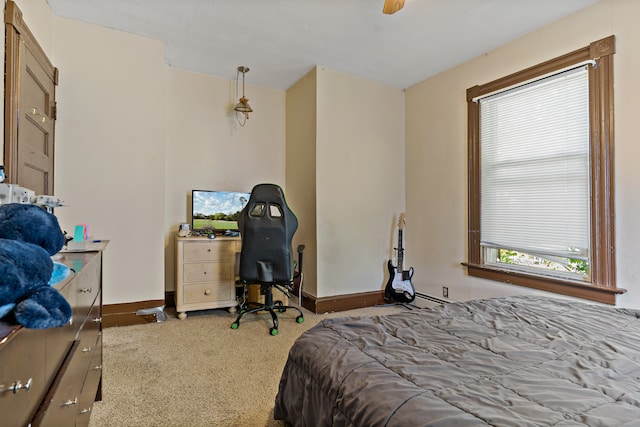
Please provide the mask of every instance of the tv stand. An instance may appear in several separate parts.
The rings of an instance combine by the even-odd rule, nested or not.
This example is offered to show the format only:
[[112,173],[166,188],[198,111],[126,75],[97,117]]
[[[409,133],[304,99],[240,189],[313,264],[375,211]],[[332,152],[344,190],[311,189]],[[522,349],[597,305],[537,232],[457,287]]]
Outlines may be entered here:
[[235,288],[236,256],[240,253],[241,242],[239,237],[218,236],[214,240],[205,237],[176,237],[176,264],[175,301],[179,319],[186,319],[188,311],[221,308],[229,308],[231,312],[235,312],[237,304]]

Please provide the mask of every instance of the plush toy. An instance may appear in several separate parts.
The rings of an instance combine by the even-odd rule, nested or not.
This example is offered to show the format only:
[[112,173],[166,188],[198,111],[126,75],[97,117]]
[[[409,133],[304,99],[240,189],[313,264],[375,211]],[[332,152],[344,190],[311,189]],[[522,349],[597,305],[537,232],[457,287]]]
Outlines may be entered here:
[[17,322],[25,327],[39,329],[62,326],[68,322],[72,313],[71,308],[65,298],[49,284],[55,266],[50,258],[64,246],[65,239],[56,217],[38,206],[29,204],[0,204],[0,317],[12,314]]

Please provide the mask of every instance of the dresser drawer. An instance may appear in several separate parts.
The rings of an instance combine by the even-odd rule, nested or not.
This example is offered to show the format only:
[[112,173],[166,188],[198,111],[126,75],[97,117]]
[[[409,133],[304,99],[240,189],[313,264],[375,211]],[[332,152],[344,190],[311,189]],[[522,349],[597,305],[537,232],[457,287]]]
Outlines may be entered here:
[[238,246],[236,241],[228,240],[222,240],[218,241],[191,242],[183,247],[183,262],[199,262],[214,261],[218,262],[222,261],[231,262],[235,261],[235,254],[238,250]]
[[[82,385],[77,397],[77,401],[72,405],[76,417],[75,422],[75,427],[84,426],[88,426],[92,409],[102,374],[102,335],[100,319],[100,306],[94,305],[91,310],[88,317],[81,330],[78,337],[78,345],[73,360],[73,369],[77,371],[79,375],[82,375]],[[60,409],[52,411],[65,414],[61,407]],[[76,375],[76,372],[70,375]]]
[[[74,341],[80,325],[76,325],[73,317],[64,325],[60,327],[45,329],[46,349],[46,378],[52,378],[61,366],[66,356]],[[58,291],[66,298],[72,308],[76,306],[75,292],[73,293],[75,278],[68,283],[68,285]]]
[[72,324],[69,322],[63,326],[45,330],[46,352],[46,361],[45,365],[47,378],[52,378],[59,369],[63,362],[76,337],[76,330]]
[[202,282],[218,282],[232,280],[233,278],[233,264],[229,262],[220,262],[216,263],[213,262],[209,263],[194,263],[184,264],[183,273],[183,281],[185,284]]
[[[91,406],[87,406],[81,395],[83,389],[86,385],[87,379],[91,373],[92,381],[94,385],[96,372],[92,371],[92,365],[98,356],[102,355],[102,344],[99,325],[91,321],[87,321],[83,326],[78,335],[78,340],[74,342],[72,349],[58,374],[58,384],[52,397],[43,403],[41,410],[34,422],[35,425],[56,427],[75,425],[76,420],[89,420]],[[94,317],[99,311],[99,307],[95,306],[89,316]],[[97,373],[101,374],[101,366]]]
[[78,400],[78,416],[75,427],[88,426],[91,413],[96,398],[96,394],[100,384],[102,368],[102,356],[101,349],[97,348],[87,373],[83,387]]
[[83,267],[83,274],[78,276],[75,282],[75,288],[70,289],[75,295],[75,304],[73,308],[73,317],[77,327],[80,327],[85,321],[90,309],[95,303],[99,294],[101,283],[94,278],[99,277],[101,269],[101,257],[95,257],[92,261]]
[[43,403],[33,423],[41,427],[52,426],[50,427],[70,426],[74,426],[78,410],[78,399],[86,373],[86,364],[79,350],[78,341],[76,341],[69,354],[57,377],[57,384],[52,395]]
[[99,319],[99,312],[100,314],[99,306],[94,306],[91,311],[87,320],[79,334],[79,347],[77,351],[78,357],[82,359],[85,367],[85,371],[89,369],[90,362],[98,350],[101,352],[101,336],[100,323],[94,320]]
[[45,330],[31,330],[22,328],[19,332],[0,347],[0,413],[2,418],[1,425],[14,426],[26,425],[36,411],[48,385],[50,379],[45,377]]
[[199,303],[214,302],[224,300],[233,300],[234,298],[235,286],[229,286],[213,284],[198,284],[196,285],[184,285],[184,303],[188,304],[193,303]]

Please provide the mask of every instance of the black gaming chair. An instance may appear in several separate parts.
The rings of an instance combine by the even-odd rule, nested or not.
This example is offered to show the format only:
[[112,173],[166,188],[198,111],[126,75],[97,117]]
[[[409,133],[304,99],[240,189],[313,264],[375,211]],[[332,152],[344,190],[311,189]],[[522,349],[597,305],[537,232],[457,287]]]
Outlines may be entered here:
[[[242,317],[250,313],[268,311],[271,315],[274,324],[270,329],[271,335],[278,335],[278,318],[275,310],[282,313],[289,309],[295,310],[300,314],[295,318],[298,323],[305,321],[299,307],[285,305],[280,301],[273,301],[273,291],[274,286],[290,298],[289,290],[294,286],[294,261],[292,253],[292,239],[298,225],[297,219],[287,204],[282,189],[274,184],[258,184],[253,188],[248,203],[239,215],[238,222],[242,244],[240,256],[239,279],[241,284],[260,284],[260,293],[264,295],[264,303],[243,302],[236,320],[231,325],[232,330],[238,328]],[[298,248],[299,260],[299,267],[301,266],[303,245]]]

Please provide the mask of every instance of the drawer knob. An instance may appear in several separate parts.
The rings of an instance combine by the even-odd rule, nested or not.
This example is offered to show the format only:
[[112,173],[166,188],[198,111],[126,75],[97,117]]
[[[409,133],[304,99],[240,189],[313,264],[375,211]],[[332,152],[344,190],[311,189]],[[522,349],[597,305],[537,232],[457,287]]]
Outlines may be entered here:
[[211,248],[208,248],[207,251],[210,252],[211,252]]
[[92,368],[94,370],[100,370],[102,369],[102,365],[100,364],[101,365],[97,365]]
[[13,392],[15,394],[20,390],[22,389],[28,392],[31,388],[33,381],[30,377],[26,384],[23,385],[20,380],[16,381],[17,382],[12,386]]
[[92,289],[90,288],[82,288],[78,291],[80,291],[80,293],[91,293]]
[[89,352],[93,349],[90,347],[84,347],[81,351],[85,353],[88,352]]
[[102,322],[102,318],[101,317],[97,317],[92,320],[92,321],[96,323],[100,323]]
[[77,404],[77,398],[76,396],[74,400],[68,400],[68,401],[61,404],[60,406],[71,406]]
[[86,414],[91,412],[91,408],[86,408],[79,411],[79,414]]
[[210,289],[206,289],[204,293],[205,295],[209,295],[211,294],[211,290]]

